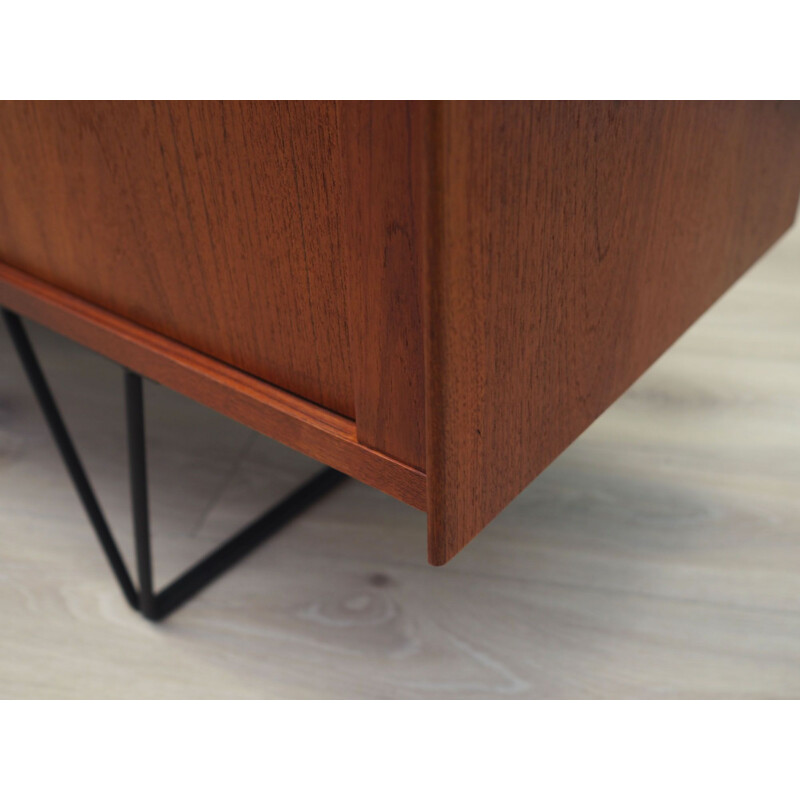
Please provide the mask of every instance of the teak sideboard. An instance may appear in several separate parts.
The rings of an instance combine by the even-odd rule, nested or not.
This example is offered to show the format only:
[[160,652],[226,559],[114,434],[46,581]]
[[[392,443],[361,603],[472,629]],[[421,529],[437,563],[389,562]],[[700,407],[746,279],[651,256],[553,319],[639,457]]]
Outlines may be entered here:
[[0,106],[0,304],[316,459],[428,513],[428,560],[445,564],[653,363],[793,223],[800,190],[800,102],[12,102]]

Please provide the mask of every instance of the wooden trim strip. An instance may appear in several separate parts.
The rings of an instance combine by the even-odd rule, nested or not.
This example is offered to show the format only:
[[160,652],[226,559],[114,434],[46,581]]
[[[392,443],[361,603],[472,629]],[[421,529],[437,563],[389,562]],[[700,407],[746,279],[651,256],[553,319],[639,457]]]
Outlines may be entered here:
[[424,196],[425,158],[427,142],[427,102],[341,101],[337,103],[340,133],[344,203],[349,212],[342,218],[343,245],[348,267],[349,330],[354,382],[354,404],[359,440],[365,445],[390,454],[419,469],[425,470],[425,402],[421,276],[421,252],[424,241],[418,213]]
[[426,510],[427,479],[425,473],[358,442],[354,422],[134,323],[119,317],[10,266],[0,263],[0,304],[53,330],[135,371],[356,479],[387,493],[420,510]]

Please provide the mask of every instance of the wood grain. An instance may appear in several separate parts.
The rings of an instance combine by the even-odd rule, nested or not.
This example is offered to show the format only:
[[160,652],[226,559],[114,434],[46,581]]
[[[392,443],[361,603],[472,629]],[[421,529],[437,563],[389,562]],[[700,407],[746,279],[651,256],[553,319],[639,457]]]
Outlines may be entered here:
[[439,106],[436,129],[434,208],[427,268],[427,399],[429,558],[436,565],[450,559],[653,363],[790,225],[796,211],[800,184],[800,103],[479,103],[456,102]]
[[355,410],[359,441],[424,470],[425,460],[425,400],[421,270],[426,244],[424,214],[427,192],[428,104],[366,101],[338,103],[342,154],[343,195],[347,213],[342,220],[349,279],[349,312],[351,344],[355,365]]
[[157,380],[429,512],[429,560],[438,565],[452,557],[675,341],[790,226],[800,186],[800,103],[319,103],[49,103],[0,105],[0,252],[14,268],[0,271],[0,300]]
[[344,415],[354,417],[353,382],[347,327],[346,284],[339,239],[341,225],[340,162],[335,104],[326,102],[266,103],[37,102],[0,104],[0,259],[100,307]]
[[202,403],[272,438],[366,483],[388,492],[415,507],[424,509],[426,501],[426,475],[384,454],[372,450],[358,442],[353,422],[220,362],[61,291],[22,272],[0,264],[0,304],[42,324],[149,378]]

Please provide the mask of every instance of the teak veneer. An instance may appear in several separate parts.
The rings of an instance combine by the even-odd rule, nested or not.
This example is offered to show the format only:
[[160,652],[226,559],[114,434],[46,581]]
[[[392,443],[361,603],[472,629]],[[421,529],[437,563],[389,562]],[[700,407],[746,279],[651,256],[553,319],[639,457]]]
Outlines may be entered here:
[[428,513],[430,562],[442,565],[461,549],[683,333],[794,221],[800,190],[800,102],[248,102],[0,103],[0,305],[49,326],[124,365]]

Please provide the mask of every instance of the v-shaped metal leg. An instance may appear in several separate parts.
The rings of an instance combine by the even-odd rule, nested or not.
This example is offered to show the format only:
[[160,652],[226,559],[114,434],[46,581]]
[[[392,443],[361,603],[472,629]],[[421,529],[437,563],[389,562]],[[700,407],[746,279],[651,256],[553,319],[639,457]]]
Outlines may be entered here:
[[146,461],[143,387],[141,376],[125,370],[126,414],[131,496],[139,589],[135,588],[64,422],[20,318],[15,314],[2,308],[2,315],[23,367],[66,467],[107,559],[129,604],[150,620],[162,620],[252,551],[296,516],[343,481],[347,476],[327,467],[274,507],[258,518],[159,592],[153,588]]

